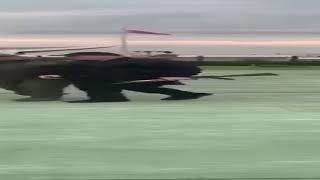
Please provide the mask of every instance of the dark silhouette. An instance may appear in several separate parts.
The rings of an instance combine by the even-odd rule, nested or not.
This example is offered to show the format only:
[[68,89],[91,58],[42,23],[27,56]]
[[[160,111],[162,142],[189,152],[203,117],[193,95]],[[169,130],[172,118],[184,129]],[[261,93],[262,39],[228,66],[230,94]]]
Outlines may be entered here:
[[[193,63],[184,62],[165,59],[159,59],[143,57],[139,58],[125,57],[117,54],[96,52],[84,52],[78,53],[67,54],[62,57],[40,57],[6,56],[4,55],[0,56],[0,88],[10,90],[20,95],[29,96],[28,100],[33,100],[40,101],[59,100],[63,93],[63,89],[71,84],[86,92],[90,98],[89,102],[117,102],[128,101],[121,91],[126,90],[148,93],[155,93],[167,95],[169,96],[163,100],[173,100],[196,99],[201,97],[210,95],[210,93],[202,93],[190,92],[164,87],[170,85],[184,85],[179,80],[194,80],[202,78],[232,80],[231,77],[244,75],[214,76],[197,76],[202,70]],[[245,74],[245,76],[274,75],[276,74],[263,74]]]

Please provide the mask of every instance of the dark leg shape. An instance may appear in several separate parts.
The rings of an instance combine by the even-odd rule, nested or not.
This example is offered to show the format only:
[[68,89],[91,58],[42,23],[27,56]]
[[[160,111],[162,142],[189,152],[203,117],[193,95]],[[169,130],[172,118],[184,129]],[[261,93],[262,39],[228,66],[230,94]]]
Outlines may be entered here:
[[168,95],[170,97],[162,99],[165,100],[183,100],[192,99],[196,99],[200,98],[204,96],[212,95],[213,94],[205,93],[197,93],[185,91],[174,89],[161,87],[155,86],[132,86],[128,87],[125,87],[124,89],[141,92],[148,93],[152,93]]
[[121,89],[120,91],[109,91],[103,90],[105,91],[97,90],[98,89],[92,90],[93,89],[89,90],[88,89],[87,93],[90,98],[91,99],[86,102],[123,102],[130,101],[121,93]]
[[102,84],[105,82],[92,82],[94,83],[88,82],[83,81],[73,84],[81,90],[86,92],[90,99],[89,100],[81,101],[79,102],[123,102],[130,101],[121,93],[122,89],[107,85]]
[[19,101],[52,101],[59,100],[63,94],[63,89],[69,84],[65,82],[58,80],[47,80],[31,79],[27,79],[20,83],[14,88],[12,90],[16,92],[16,94],[28,96],[31,96],[28,98],[16,100]]

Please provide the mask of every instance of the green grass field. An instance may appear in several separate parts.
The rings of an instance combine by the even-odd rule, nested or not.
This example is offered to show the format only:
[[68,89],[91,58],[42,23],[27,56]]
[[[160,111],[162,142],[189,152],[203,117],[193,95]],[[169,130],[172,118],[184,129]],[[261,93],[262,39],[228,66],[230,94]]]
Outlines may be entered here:
[[188,82],[188,86],[176,87],[182,89],[215,93],[215,95],[196,100],[178,101],[159,101],[163,96],[129,92],[126,93],[134,101],[125,103],[111,103],[77,104],[61,102],[16,102],[11,100],[19,97],[1,90],[0,102],[0,179],[7,180],[15,179],[20,180],[86,180],[160,178],[164,179],[175,178],[298,178],[320,178],[320,67],[207,67],[205,73],[213,75],[266,72],[279,73],[279,77],[239,77],[236,81],[204,80]]

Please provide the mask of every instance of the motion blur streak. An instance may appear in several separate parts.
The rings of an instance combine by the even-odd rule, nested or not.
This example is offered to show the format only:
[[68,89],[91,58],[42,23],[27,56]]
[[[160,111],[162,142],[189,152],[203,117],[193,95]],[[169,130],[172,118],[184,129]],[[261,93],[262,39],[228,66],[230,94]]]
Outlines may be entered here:
[[[254,41],[250,40],[236,40],[230,41],[226,40],[131,40],[129,44],[134,45],[191,45],[189,46],[196,45],[220,45],[229,46],[227,45],[235,46],[233,45],[242,46],[249,46],[253,45],[258,46],[320,46],[320,40],[258,40]],[[67,37],[61,38],[57,38],[51,37],[53,38],[0,38],[0,46],[22,44],[26,43],[30,45],[37,45],[38,43],[53,44],[57,43],[72,44],[119,44],[117,37],[113,38],[105,38],[105,39],[93,37],[94,38],[88,37],[81,37],[73,38]]]

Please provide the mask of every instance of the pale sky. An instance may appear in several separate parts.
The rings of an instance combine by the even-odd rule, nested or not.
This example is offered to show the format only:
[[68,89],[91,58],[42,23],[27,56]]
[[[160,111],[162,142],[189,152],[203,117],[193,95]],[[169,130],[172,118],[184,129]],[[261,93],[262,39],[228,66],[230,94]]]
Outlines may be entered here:
[[123,27],[156,30],[178,33],[215,34],[241,33],[245,34],[266,33],[297,33],[303,36],[307,34],[319,35],[320,29],[320,13],[319,9],[320,5],[320,0],[53,0],[0,0],[0,34],[101,34],[117,32]]
[[118,34],[123,27],[128,28],[173,33],[174,37],[143,37],[139,39],[130,38],[130,48],[137,50],[145,49],[154,50],[173,50],[185,54],[267,54],[282,53],[286,54],[307,53],[320,53],[320,0],[0,0],[0,46],[42,46],[51,45],[55,46],[72,44],[73,45],[114,45],[120,43]]

